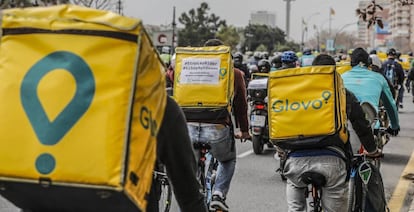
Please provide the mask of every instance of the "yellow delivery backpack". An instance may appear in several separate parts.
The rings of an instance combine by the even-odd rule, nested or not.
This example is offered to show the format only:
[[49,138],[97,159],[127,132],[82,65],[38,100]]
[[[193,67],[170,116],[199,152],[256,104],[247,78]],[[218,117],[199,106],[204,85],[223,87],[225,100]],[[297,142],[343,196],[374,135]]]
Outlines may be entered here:
[[145,211],[147,196],[150,190],[156,156],[156,136],[162,120],[166,103],[165,80],[163,66],[140,20],[124,17],[111,12],[69,5],[60,6],[2,10],[2,34],[0,46],[0,99],[2,103],[0,110],[0,194],[19,207],[31,209],[35,211],[111,211],[134,212],[140,210]]
[[307,67],[280,70],[269,74],[268,88],[269,106],[268,112],[270,135],[271,142],[283,148],[292,149],[312,148],[330,145],[337,145],[341,146],[348,141],[348,133],[346,125],[346,92],[341,77],[335,70],[335,66],[311,66]]
[[340,74],[342,74],[346,72],[351,70],[352,68],[352,66],[348,63],[343,63],[341,64],[337,63],[336,66],[336,71]]
[[187,120],[214,120],[223,118],[229,115],[231,108],[231,102],[233,97],[234,83],[234,75],[232,59],[229,46],[210,46],[208,47],[176,47],[176,64],[174,74],[174,80],[173,97],[184,111]]

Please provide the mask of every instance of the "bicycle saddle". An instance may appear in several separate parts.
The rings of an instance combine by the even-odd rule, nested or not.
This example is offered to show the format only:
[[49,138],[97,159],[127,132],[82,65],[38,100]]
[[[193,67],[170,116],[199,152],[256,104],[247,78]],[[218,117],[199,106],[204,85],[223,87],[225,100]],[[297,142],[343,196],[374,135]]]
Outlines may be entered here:
[[325,176],[319,173],[310,171],[309,172],[305,172],[300,176],[301,181],[308,185],[309,184],[311,184],[317,187],[321,187],[325,185],[326,184],[326,180]]

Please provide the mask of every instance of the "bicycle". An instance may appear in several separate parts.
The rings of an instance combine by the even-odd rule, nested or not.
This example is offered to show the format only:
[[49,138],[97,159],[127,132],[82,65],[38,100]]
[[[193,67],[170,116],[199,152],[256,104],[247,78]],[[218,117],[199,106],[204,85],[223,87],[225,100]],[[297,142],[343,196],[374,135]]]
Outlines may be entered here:
[[[218,165],[218,160],[215,159],[210,152],[211,147],[208,143],[200,142],[194,142],[193,145],[194,149],[199,151],[198,152],[197,177],[197,178],[201,186],[201,192],[204,196],[208,208],[212,197],[213,188],[215,183],[216,174]],[[222,210],[216,210],[217,212]]]
[[163,165],[157,164],[158,168],[154,170],[154,179],[157,183],[158,189],[158,196],[157,194],[158,199],[159,211],[162,212],[169,212],[171,207],[172,199],[172,189],[166,173],[165,168]]
[[305,198],[308,198],[310,193],[312,198],[311,202],[309,202],[309,206],[313,208],[314,209],[310,211],[313,212],[321,212],[322,210],[321,202],[322,192],[322,187],[326,184],[326,180],[325,176],[319,173],[311,171],[307,172],[304,172],[300,177],[301,181],[307,185],[308,185],[305,192]]
[[[385,144],[387,144],[390,139],[390,134],[386,131],[389,126],[389,121],[387,113],[385,107],[381,105],[379,108],[378,113],[376,112],[374,107],[369,103],[365,102],[364,101],[361,105],[361,106],[363,110],[366,115],[366,119],[369,121],[372,128],[376,146],[380,151],[382,151]],[[372,161],[377,168],[380,169],[381,162],[378,158],[374,158]],[[375,129],[377,122],[379,122],[379,128]],[[361,145],[360,153],[364,151]]]
[[[368,156],[361,154],[354,154],[352,161],[352,165],[349,182],[348,210],[351,212],[359,212],[364,211],[368,208],[370,208],[370,211],[376,211],[383,206],[380,205],[374,205],[371,203],[367,202],[367,195],[368,187],[370,188],[373,187],[368,185],[372,181],[371,176],[379,176],[382,184],[382,179],[380,176],[379,169],[375,170],[376,166],[371,164],[370,160],[367,160]],[[377,198],[382,198],[383,205],[384,206],[382,211],[385,211],[386,207],[385,195],[383,185],[378,185],[378,182],[375,182],[375,186],[378,190],[382,188],[382,192],[374,192],[377,195],[382,195]],[[377,207],[377,210],[373,210],[372,207]],[[379,158],[383,156],[383,155],[376,157]],[[373,192],[371,190],[371,195]],[[369,158],[373,159],[372,157]]]

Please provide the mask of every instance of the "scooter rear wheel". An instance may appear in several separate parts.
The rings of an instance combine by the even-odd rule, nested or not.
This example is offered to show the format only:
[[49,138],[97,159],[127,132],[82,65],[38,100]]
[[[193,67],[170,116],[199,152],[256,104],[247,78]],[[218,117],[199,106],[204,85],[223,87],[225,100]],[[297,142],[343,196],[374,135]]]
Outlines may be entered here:
[[253,135],[252,138],[253,150],[255,154],[261,154],[263,153],[264,145],[262,140],[263,140],[261,135]]

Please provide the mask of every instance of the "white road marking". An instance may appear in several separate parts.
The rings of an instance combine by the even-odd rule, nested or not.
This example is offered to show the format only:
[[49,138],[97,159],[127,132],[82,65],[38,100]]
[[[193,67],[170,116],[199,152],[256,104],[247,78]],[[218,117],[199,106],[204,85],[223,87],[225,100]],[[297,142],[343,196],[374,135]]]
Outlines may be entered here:
[[237,154],[237,158],[242,158],[247,156],[253,153],[253,150],[248,150],[250,151],[247,151],[238,155]]

